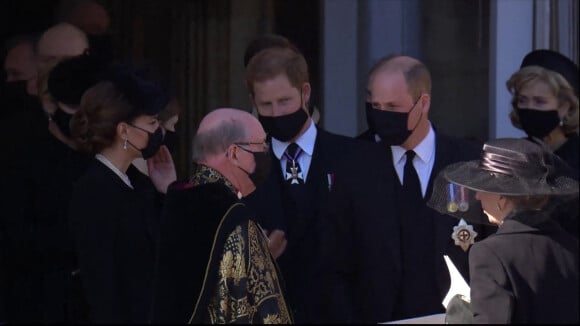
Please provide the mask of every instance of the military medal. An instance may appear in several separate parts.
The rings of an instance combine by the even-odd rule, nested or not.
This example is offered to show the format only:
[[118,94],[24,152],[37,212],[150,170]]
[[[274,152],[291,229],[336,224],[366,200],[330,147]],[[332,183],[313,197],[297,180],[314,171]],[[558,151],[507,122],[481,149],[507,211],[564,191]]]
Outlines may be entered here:
[[455,188],[454,184],[450,183],[448,185],[448,198],[447,203],[448,201],[447,208],[448,212],[454,213],[458,211],[458,206],[455,192]]
[[462,218],[458,225],[453,228],[453,232],[451,237],[454,241],[456,245],[462,248],[462,250],[467,251],[470,245],[474,243],[474,239],[479,234],[473,230],[473,226],[467,224]]
[[289,184],[300,184],[299,180],[303,180],[303,175],[301,170],[299,166],[295,165],[298,158],[302,153],[302,151],[299,147],[297,151],[294,156],[295,157],[292,157],[285,152],[284,155],[289,162],[291,162],[292,166],[290,166],[290,172],[286,172],[286,180],[291,180]]
[[468,189],[462,186],[459,186],[458,192],[459,202],[459,211],[464,212],[465,212],[469,209],[469,205],[468,200],[469,202],[468,193]]

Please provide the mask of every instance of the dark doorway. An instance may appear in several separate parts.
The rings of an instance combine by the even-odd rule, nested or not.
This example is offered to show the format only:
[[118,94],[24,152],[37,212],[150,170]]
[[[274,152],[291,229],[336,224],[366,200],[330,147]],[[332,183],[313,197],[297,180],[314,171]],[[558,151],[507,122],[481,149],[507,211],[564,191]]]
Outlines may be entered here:
[[305,0],[296,0],[292,1],[282,0],[276,0],[274,3],[274,33],[279,34],[286,37],[298,47],[302,52],[309,66],[310,80],[312,87],[311,104],[318,106],[321,101],[320,62],[320,5],[319,1]]

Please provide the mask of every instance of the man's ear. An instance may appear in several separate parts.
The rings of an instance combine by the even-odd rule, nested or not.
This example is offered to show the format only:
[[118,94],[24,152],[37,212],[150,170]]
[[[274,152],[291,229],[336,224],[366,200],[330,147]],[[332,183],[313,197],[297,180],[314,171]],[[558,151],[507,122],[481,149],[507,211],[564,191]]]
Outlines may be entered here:
[[311,85],[307,82],[306,84],[305,82],[302,88],[302,96],[304,103],[302,104],[306,107],[307,107],[310,99],[311,93]]
[[424,93],[421,95],[421,99],[420,101],[423,114],[424,113],[428,113],[430,108],[431,100],[430,94]]
[[238,165],[237,150],[237,146],[233,144],[232,143],[226,150],[226,156],[228,159],[232,164],[237,166]]

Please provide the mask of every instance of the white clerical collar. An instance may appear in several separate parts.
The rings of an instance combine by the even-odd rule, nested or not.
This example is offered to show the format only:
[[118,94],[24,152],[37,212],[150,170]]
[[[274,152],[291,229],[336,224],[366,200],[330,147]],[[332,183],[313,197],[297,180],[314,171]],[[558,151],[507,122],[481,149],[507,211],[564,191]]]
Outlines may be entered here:
[[[314,121],[310,118],[310,125],[307,129],[295,142],[296,144],[300,146],[301,150],[312,157],[317,134],[317,130]],[[276,157],[280,160],[286,149],[291,143],[289,142],[282,142],[272,137],[272,148],[274,153]]]
[[117,175],[118,175],[125,184],[132,189],[134,189],[127,175],[119,170],[112,162],[103,155],[101,154],[97,154],[96,153],[95,158],[101,162],[110,169]]
[[[425,163],[429,162],[434,154],[435,150],[435,133],[430,123],[429,126],[429,130],[426,136],[413,150],[418,158]],[[394,162],[400,163],[407,150],[400,146],[391,146],[392,153]]]

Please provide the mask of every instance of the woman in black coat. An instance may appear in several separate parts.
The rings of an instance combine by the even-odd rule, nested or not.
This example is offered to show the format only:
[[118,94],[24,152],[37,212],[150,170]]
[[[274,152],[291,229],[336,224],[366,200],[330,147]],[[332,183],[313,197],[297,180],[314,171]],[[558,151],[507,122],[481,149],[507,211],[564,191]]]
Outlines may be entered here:
[[[512,109],[510,116],[513,125],[526,132],[531,141],[544,143],[555,154],[561,159],[561,163],[568,166],[570,175],[578,181],[580,161],[580,141],[578,133],[579,123],[579,72],[578,67],[572,60],[557,52],[543,49],[530,52],[524,57],[520,69],[514,73],[506,83],[508,89],[512,95]],[[578,202],[574,202],[562,206],[554,213],[554,217],[566,231],[578,237],[580,216]]]
[[[156,233],[162,198],[169,184],[176,179],[174,166],[167,148],[161,145],[162,139],[156,115],[167,103],[167,97],[156,84],[141,79],[126,68],[116,67],[110,76],[87,91],[83,97],[80,109],[71,120],[71,131],[79,147],[96,155],[84,176],[76,184],[70,206],[70,217],[75,237],[80,266],[80,273],[89,307],[91,321],[96,323],[129,322],[143,323],[148,321],[156,246]],[[137,171],[130,163],[137,157],[148,158],[149,178]]]
[[[554,156],[550,151],[524,139],[498,139],[485,143],[481,160],[459,163],[447,167],[438,177],[446,180],[446,186],[438,186],[438,195],[431,198],[447,199],[433,208],[457,216],[475,214],[475,210],[483,211],[491,223],[498,225],[498,232],[473,245],[469,254],[471,307],[474,323],[579,323],[579,247],[578,240],[563,229],[552,217],[555,208],[565,200],[578,200],[578,183],[572,178],[561,175],[555,170]],[[481,205],[469,201],[470,198],[479,201]]]

